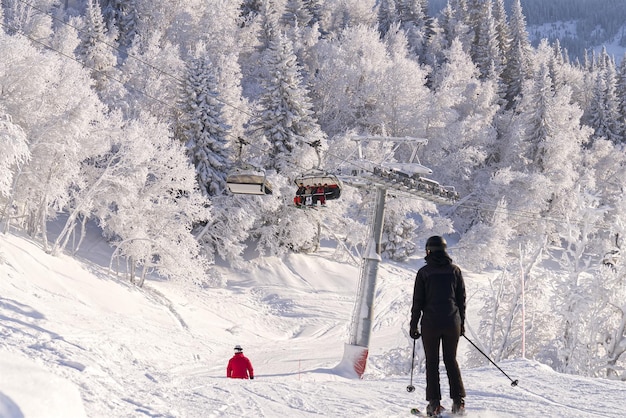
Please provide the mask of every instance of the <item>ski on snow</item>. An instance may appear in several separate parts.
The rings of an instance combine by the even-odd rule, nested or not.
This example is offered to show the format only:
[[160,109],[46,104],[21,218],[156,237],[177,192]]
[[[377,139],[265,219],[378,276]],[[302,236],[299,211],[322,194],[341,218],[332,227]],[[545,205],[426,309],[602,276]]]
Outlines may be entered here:
[[411,408],[410,413],[413,415],[424,418],[432,417],[437,418],[446,418],[459,417],[465,415],[465,413],[451,413],[445,410],[438,414],[432,415],[427,415],[427,413],[422,411],[417,408]]

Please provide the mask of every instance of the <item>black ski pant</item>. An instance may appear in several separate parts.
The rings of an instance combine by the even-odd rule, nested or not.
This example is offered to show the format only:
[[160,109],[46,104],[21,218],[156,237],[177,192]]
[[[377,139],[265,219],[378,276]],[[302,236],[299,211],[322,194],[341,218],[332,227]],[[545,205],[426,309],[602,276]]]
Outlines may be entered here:
[[449,381],[450,395],[452,399],[460,398],[466,396],[459,366],[456,359],[458,342],[460,338],[460,326],[445,328],[434,328],[422,326],[421,332],[426,362],[426,401],[436,401],[441,400],[441,396],[439,366],[439,347],[442,346],[443,355],[443,359]]

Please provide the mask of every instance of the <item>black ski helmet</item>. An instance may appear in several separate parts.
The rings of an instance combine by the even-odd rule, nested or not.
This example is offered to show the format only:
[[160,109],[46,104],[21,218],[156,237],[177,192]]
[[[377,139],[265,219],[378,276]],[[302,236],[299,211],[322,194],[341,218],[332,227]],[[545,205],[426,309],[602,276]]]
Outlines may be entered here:
[[426,241],[426,245],[425,247],[426,251],[432,251],[430,252],[439,251],[445,251],[447,247],[447,243],[445,239],[443,237],[439,236],[432,236]]

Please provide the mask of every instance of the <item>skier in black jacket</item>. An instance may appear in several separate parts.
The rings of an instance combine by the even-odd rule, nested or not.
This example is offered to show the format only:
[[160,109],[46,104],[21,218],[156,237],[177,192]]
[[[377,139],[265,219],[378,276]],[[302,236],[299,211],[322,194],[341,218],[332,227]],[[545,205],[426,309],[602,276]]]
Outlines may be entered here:
[[[456,358],[458,342],[464,331],[466,293],[464,282],[460,268],[454,264],[446,251],[447,243],[443,237],[433,236],[428,239],[426,245],[426,265],[418,270],[415,281],[410,326],[410,335],[414,340],[422,336],[426,362],[426,399],[429,403],[427,410],[428,416],[440,414],[443,409],[440,404],[441,397],[439,369],[439,345],[443,346],[443,358],[448,378],[451,398],[453,398],[452,413],[464,413],[464,399],[466,395],[459,367]],[[418,327],[421,317],[421,335]]]

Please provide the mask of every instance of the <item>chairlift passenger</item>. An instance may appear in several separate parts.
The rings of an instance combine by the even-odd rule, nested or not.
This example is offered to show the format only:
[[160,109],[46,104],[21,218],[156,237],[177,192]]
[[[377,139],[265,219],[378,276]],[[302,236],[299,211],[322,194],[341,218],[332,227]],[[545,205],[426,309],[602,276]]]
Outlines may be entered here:
[[326,201],[326,196],[327,184],[321,185],[323,184],[319,183],[316,192],[321,205],[325,207]]
[[304,203],[304,195],[306,191],[306,188],[305,188],[303,183],[300,183],[296,192],[296,196],[294,198],[294,202],[297,207],[301,207]]

